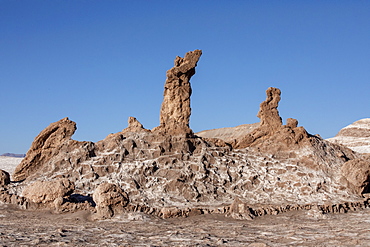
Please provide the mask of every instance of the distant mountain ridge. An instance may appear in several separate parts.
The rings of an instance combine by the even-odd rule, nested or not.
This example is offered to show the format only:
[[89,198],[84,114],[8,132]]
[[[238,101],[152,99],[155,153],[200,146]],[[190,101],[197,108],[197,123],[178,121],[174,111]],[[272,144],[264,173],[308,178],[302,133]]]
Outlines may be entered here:
[[23,158],[27,155],[25,154],[19,154],[9,153],[5,153],[1,155],[0,156],[10,157],[19,158]]

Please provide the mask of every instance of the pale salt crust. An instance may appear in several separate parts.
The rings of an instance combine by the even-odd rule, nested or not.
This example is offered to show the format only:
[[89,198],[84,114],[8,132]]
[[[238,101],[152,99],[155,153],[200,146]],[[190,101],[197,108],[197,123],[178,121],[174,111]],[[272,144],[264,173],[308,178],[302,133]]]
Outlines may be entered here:
[[363,153],[370,153],[370,138],[368,137],[355,137],[341,136],[337,136],[339,137],[335,137],[327,139],[327,141],[334,143],[343,145],[351,149],[356,152]]
[[355,122],[343,128],[344,129],[350,128],[354,128],[354,127],[362,129],[366,129],[370,130],[370,118],[364,118],[366,119],[362,119]]
[[4,156],[0,156],[0,169],[3,170],[7,171],[9,174],[13,174],[16,167],[17,166],[19,165],[23,158],[8,157]]
[[[363,137],[341,136],[337,136],[328,139],[326,140],[333,143],[340,144],[345,146],[351,149],[356,152],[363,153],[370,153],[370,138],[368,137]],[[370,118],[366,118],[357,121],[343,128],[344,129],[356,129],[368,131],[370,132]]]

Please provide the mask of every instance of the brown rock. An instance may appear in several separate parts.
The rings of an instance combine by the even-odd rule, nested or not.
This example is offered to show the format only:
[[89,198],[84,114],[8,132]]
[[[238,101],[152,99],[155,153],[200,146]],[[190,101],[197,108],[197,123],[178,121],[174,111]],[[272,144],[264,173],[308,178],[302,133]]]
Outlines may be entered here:
[[242,202],[239,198],[236,198],[232,204],[231,205],[228,214],[230,216],[233,218],[238,219],[243,219],[250,220],[254,218],[255,218],[255,216],[252,211],[252,210],[247,204]]
[[296,128],[298,125],[298,120],[292,118],[288,118],[287,121],[286,126],[292,128]]
[[303,127],[298,127],[298,120],[291,118],[287,118],[287,124],[283,126],[281,117],[279,115],[278,109],[278,104],[281,98],[281,93],[280,89],[269,87],[266,92],[267,97],[265,101],[260,104],[260,109],[257,116],[260,118],[260,125],[250,133],[248,133],[243,137],[235,141],[237,142],[232,145],[236,148],[243,148],[252,146],[259,148],[260,151],[267,151],[270,153],[274,153],[282,151],[291,151],[292,149],[301,148],[300,144],[306,141],[307,143],[310,136]]
[[181,217],[182,216],[182,212],[181,209],[180,209],[176,207],[165,207],[161,209],[160,213],[164,219],[177,217]]
[[282,125],[282,120],[280,116],[277,108],[281,97],[280,98],[281,93],[280,89],[271,87],[267,89],[266,93],[267,97],[265,101],[260,104],[260,109],[257,115],[258,118],[260,118],[260,128],[262,128],[266,129],[266,131],[270,133],[275,131],[281,127]]
[[93,199],[96,204],[97,214],[97,218],[107,218],[111,217],[115,214],[122,212],[124,207],[128,204],[129,200],[128,196],[117,184],[109,183],[101,183],[95,190],[93,194]]
[[278,104],[281,98],[280,97],[281,93],[280,89],[271,87],[266,90],[267,97],[265,101],[261,103],[259,111],[257,115],[260,119],[260,123],[259,127],[255,129],[250,133],[240,139],[235,146],[237,148],[243,148],[249,146],[258,139],[265,139],[271,135],[282,127],[282,120],[279,114],[278,109]]
[[75,188],[74,183],[65,178],[56,180],[48,181],[37,181],[30,185],[26,187],[23,191],[23,196],[28,199],[35,203],[53,203],[56,199],[64,197],[69,195],[73,192]]
[[8,185],[10,182],[10,177],[9,173],[3,170],[0,170],[0,187]]
[[195,68],[202,53],[202,50],[197,50],[186,53],[184,58],[179,57],[177,56],[174,63],[174,67],[167,71],[167,79],[164,88],[164,97],[161,108],[160,115],[160,126],[154,129],[165,134],[176,135],[192,135],[192,131],[189,126],[190,114],[191,116],[190,97],[192,92],[190,82],[191,77],[195,74]]
[[134,132],[148,131],[147,132],[150,130],[145,129],[141,123],[134,117],[129,117],[128,122],[128,127],[124,129],[121,133]]
[[20,164],[16,168],[13,177],[14,181],[18,181],[22,180],[26,178],[31,174],[35,172],[42,166],[50,160],[64,143],[69,140],[76,130],[76,122],[70,121],[67,117],[56,122],[51,124],[41,132],[34,140],[30,148],[25,157]]
[[344,179],[350,184],[355,193],[361,194],[370,192],[370,158],[366,159],[367,158],[363,159],[354,159],[346,162],[342,165],[341,170],[341,174]]

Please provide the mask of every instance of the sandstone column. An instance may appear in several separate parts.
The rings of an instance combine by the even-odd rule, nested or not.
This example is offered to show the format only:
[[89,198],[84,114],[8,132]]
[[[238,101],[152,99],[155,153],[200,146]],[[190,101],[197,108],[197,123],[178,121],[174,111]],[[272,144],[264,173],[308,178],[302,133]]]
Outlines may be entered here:
[[195,68],[199,59],[202,54],[202,50],[196,50],[186,53],[184,58],[179,57],[177,56],[174,62],[174,67],[167,71],[167,77],[164,88],[164,97],[160,112],[160,126],[154,129],[155,131],[159,131],[165,134],[174,135],[191,135],[192,131],[189,126],[190,114],[191,116],[190,97],[192,92],[190,82],[191,77],[195,74]]

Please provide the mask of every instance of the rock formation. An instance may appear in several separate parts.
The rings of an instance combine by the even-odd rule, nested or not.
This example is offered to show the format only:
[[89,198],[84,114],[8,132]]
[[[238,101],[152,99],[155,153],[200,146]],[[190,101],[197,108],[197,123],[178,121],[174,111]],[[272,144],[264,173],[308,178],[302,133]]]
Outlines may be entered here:
[[[79,142],[70,139],[76,130],[76,123],[66,118],[65,118],[51,124],[41,132],[34,140],[30,148],[22,162],[17,166],[13,175],[13,180],[18,181],[26,179],[29,176],[38,172],[44,168],[47,170],[57,170],[60,168],[53,166],[52,160],[59,153],[67,153],[77,148],[83,150],[76,151],[78,161],[77,163],[93,155],[91,146],[94,145],[90,142]],[[51,167],[43,167],[50,162]]]
[[53,156],[55,151],[65,142],[69,140],[76,130],[76,124],[68,119],[69,118],[64,118],[57,122],[51,124],[38,135],[33,142],[26,156],[21,163],[16,169],[13,175],[13,179],[16,181],[23,180],[30,174],[42,166],[43,164],[48,162]]
[[341,129],[335,137],[327,139],[328,141],[346,146],[355,151],[361,153],[365,153],[370,154],[370,118],[366,118],[357,121]]
[[101,183],[95,190],[93,194],[93,199],[96,204],[97,218],[107,218],[111,217],[115,214],[122,213],[124,207],[128,204],[129,200],[127,195],[117,184],[109,183]]
[[281,93],[280,89],[269,87],[266,92],[267,97],[265,101],[261,103],[259,111],[257,115],[260,119],[260,123],[259,127],[255,129],[250,133],[248,133],[243,137],[236,141],[235,148],[244,148],[250,146],[267,146],[263,144],[266,140],[270,139],[274,139],[274,143],[280,146],[280,144],[291,147],[292,145],[297,144],[304,139],[308,138],[308,134],[303,127],[297,127],[298,123],[296,119],[289,118],[287,121],[287,125],[283,125],[282,120],[279,114],[278,109],[278,104],[281,98]]
[[129,117],[128,122],[128,127],[123,130],[122,133],[123,134],[127,132],[135,132],[146,131],[150,131],[146,129],[145,129],[141,123],[134,117]]
[[271,87],[266,90],[267,97],[265,101],[260,104],[260,109],[257,115],[258,118],[260,118],[260,129],[264,130],[268,133],[272,133],[277,130],[282,126],[282,120],[280,116],[277,108],[280,101],[281,97],[280,98],[281,93],[280,89]]
[[[370,168],[356,159],[364,160],[363,156],[342,146],[328,142],[317,136],[310,135],[303,127],[298,127],[298,121],[290,118],[284,126],[277,109],[280,98],[280,89],[272,88],[267,89],[267,98],[260,106],[258,116],[261,120],[258,126],[230,143],[214,138],[204,138],[194,135],[189,127],[191,86],[189,82],[202,51],[197,50],[186,54],[184,58],[176,57],[175,67],[168,71],[160,119],[160,125],[151,131],[146,129],[133,117],[129,117],[129,126],[121,132],[108,135],[105,139],[95,143],[74,141],[70,138],[76,129],[75,123],[66,118],[50,125],[37,136],[26,157],[16,170],[13,178],[20,183],[11,183],[2,189],[0,199],[7,202],[14,200],[20,203],[31,201],[37,204],[51,205],[59,212],[80,209],[96,212],[96,218],[106,218],[125,211],[144,212],[165,218],[172,217],[181,217],[206,213],[225,213],[237,218],[250,218],[266,214],[274,214],[292,209],[310,209],[314,205],[323,205],[329,201],[336,205],[343,205],[347,202],[362,201],[361,193],[368,192],[368,176]],[[323,210],[341,210],[335,207],[322,206]],[[81,198],[86,201],[81,204]],[[364,202],[358,205],[368,205]]]
[[361,158],[350,160],[343,164],[341,168],[341,174],[344,180],[348,181],[350,188],[354,190],[354,192],[359,194],[366,193],[370,193],[370,157],[364,157],[362,158]]
[[45,204],[54,202],[57,198],[62,198],[69,195],[73,192],[75,188],[74,184],[67,179],[63,178],[64,179],[58,179],[50,181],[37,181],[31,184],[25,188],[23,192],[23,196],[28,199],[35,203],[40,203]]
[[2,187],[9,184],[10,182],[10,177],[9,173],[3,170],[0,170],[0,187]]
[[184,58],[177,56],[174,63],[174,67],[167,71],[167,79],[165,83],[164,96],[160,112],[160,125],[155,130],[171,135],[191,135],[192,132],[189,126],[190,114],[191,116],[190,97],[192,92],[190,82],[191,77],[195,74],[195,68],[199,59],[202,54],[202,50],[194,50],[196,51],[189,52],[185,54]]

